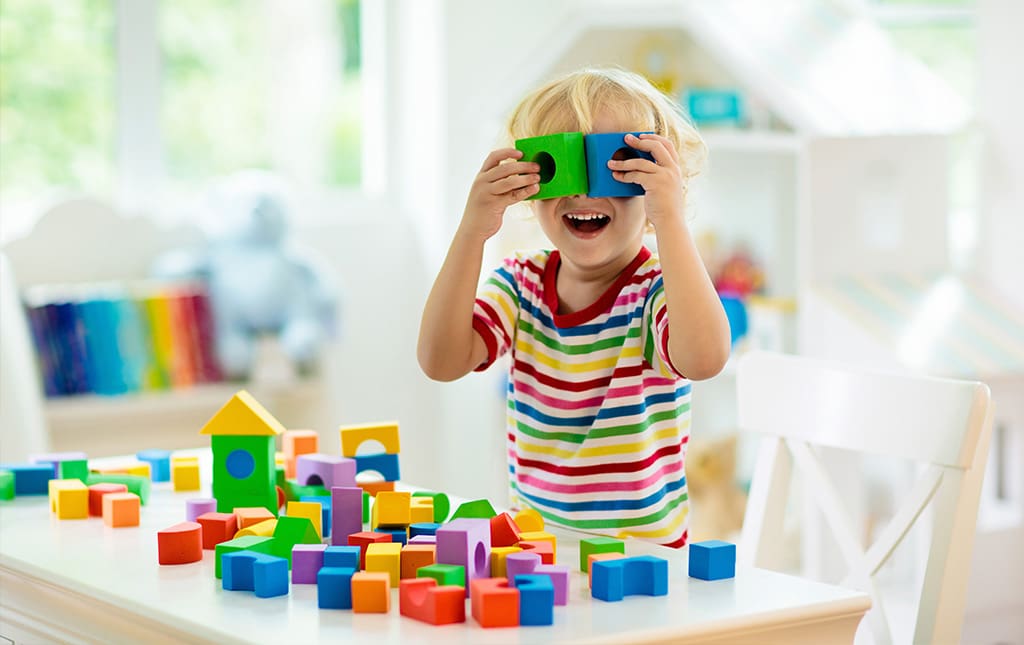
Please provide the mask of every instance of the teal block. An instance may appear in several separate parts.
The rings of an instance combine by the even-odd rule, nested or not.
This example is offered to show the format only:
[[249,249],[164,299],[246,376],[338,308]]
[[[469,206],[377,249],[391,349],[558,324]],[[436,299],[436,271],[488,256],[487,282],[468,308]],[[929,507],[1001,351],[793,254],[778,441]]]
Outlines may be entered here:
[[515,141],[515,148],[523,152],[521,161],[538,163],[541,167],[540,176],[540,191],[527,199],[546,199],[568,195],[586,195],[589,189],[584,144],[584,135],[580,132],[568,132],[521,139]]

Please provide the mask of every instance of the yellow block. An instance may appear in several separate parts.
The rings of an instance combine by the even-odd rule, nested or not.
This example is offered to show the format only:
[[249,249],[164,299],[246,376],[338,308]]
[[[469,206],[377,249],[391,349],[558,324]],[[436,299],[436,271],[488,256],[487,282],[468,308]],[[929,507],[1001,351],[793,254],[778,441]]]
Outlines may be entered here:
[[411,492],[381,491],[376,495],[374,505],[374,517],[376,521],[374,526],[408,526],[411,522]]
[[322,525],[322,504],[318,502],[287,501],[285,515],[292,517],[301,517],[310,519],[317,533],[318,537],[323,538]]
[[552,552],[556,562],[557,562],[557,539],[553,534],[543,531],[529,531],[525,532],[521,532],[519,536],[519,542],[530,541],[546,541],[552,543]]
[[273,537],[278,521],[276,518],[266,520],[252,525],[237,531],[234,537],[235,539],[246,536],[250,536]]
[[128,466],[126,469],[127,474],[139,476],[147,478],[151,478],[151,465],[145,461]]
[[433,499],[429,497],[412,497],[410,509],[410,524],[419,523],[434,523],[434,518]]
[[544,521],[541,515],[535,509],[525,509],[518,512],[514,517],[514,521],[521,531],[533,532],[538,531],[543,531],[544,527]]
[[200,477],[199,464],[197,459],[184,458],[176,461],[172,459],[171,468],[171,477],[175,491],[194,491],[200,489]]
[[84,519],[89,517],[88,498],[88,488],[80,479],[64,479],[62,480],[50,480],[48,484],[51,511],[55,513],[59,519]]
[[276,436],[286,431],[284,426],[245,390],[240,390],[205,424],[199,434],[214,435]]
[[506,577],[506,557],[511,553],[521,552],[522,548],[515,546],[509,547],[492,547],[491,552],[491,577]]
[[390,574],[390,587],[399,587],[401,569],[401,556],[402,544],[397,542],[388,543],[387,542],[368,544],[366,549],[365,564],[365,572],[382,572]]
[[356,456],[359,445],[365,441],[371,439],[379,441],[384,447],[387,454],[396,454],[400,453],[399,428],[397,421],[381,422],[369,424],[345,426],[339,428],[342,447],[342,455],[351,458]]

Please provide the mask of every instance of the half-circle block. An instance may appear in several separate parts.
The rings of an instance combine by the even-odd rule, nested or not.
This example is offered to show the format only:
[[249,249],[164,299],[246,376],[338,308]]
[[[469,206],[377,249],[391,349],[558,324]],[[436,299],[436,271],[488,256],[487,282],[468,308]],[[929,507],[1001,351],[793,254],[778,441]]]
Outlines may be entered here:
[[666,560],[652,556],[636,556],[627,558],[594,561],[591,568],[592,580],[591,593],[593,597],[608,601],[619,601],[628,595],[642,595],[659,596],[668,594],[668,564]]
[[296,458],[296,471],[295,475],[296,483],[300,486],[320,485],[328,489],[335,487],[352,487],[356,485],[355,478],[357,465],[355,460],[348,458],[314,453],[301,455]]
[[539,192],[526,199],[544,199],[575,194],[584,195],[588,193],[588,183],[583,134],[579,132],[566,132],[515,140],[515,148],[523,152],[521,161],[537,163],[541,166]]
[[467,586],[465,593],[469,594],[471,581],[481,578],[490,578],[489,556],[490,552],[490,530],[489,519],[463,518],[449,522],[438,529],[436,533],[436,555],[438,563],[460,565],[465,568]]
[[510,587],[507,578],[481,578],[472,581],[470,586],[471,592],[471,612],[474,619],[483,627],[506,627],[518,625],[520,616],[520,593],[517,589]]
[[543,531],[544,527],[544,521],[539,512],[533,509],[523,509],[514,515],[514,521],[521,531],[528,532],[539,531]]
[[645,195],[645,189],[639,184],[621,182],[615,179],[607,164],[611,159],[623,160],[641,158],[653,161],[653,157],[649,153],[633,148],[626,143],[624,138],[626,134],[640,136],[640,132],[609,133],[591,134],[584,136],[584,142],[589,190],[588,197],[623,197]]
[[184,564],[201,561],[202,557],[201,525],[194,522],[182,522],[157,532],[158,546],[158,562],[162,565],[169,565]]
[[399,427],[397,422],[379,422],[368,424],[341,426],[339,429],[343,456],[352,458],[357,456],[358,447],[366,440],[375,440],[381,442],[387,454],[396,454],[400,453]]
[[520,593],[520,603],[519,624],[524,625],[553,625],[553,614],[555,590],[551,579],[546,575],[527,574],[516,576],[513,581],[513,585]]
[[401,580],[399,591],[400,614],[430,624],[439,625],[465,622],[465,600],[464,591],[461,586],[438,586],[437,581],[431,578],[411,578]]

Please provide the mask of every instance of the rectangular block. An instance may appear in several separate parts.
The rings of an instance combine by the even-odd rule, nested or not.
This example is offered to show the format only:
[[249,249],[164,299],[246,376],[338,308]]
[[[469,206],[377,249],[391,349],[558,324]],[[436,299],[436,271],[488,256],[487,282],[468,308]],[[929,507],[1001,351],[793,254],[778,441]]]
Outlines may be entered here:
[[331,491],[331,545],[347,545],[349,535],[361,532],[363,527],[362,515],[363,495],[362,489],[357,487],[333,487]]

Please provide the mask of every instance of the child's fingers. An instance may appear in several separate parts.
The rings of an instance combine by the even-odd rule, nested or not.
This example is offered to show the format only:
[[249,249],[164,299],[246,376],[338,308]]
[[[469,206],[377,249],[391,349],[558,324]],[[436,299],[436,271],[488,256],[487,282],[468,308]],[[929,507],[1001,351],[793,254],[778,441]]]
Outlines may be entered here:
[[502,196],[508,200],[509,205],[519,202],[536,193],[539,191],[539,183],[534,183],[510,192],[506,193]]
[[627,172],[636,171],[650,174],[657,172],[659,165],[645,158],[634,158],[626,160],[610,160],[607,165],[611,170],[621,172]]
[[540,180],[539,174],[517,174],[489,183],[489,189],[492,195],[502,195],[532,185],[538,185]]
[[480,172],[485,172],[497,166],[506,159],[512,159],[517,160],[522,157],[523,153],[519,150],[514,148],[502,148],[491,152],[485,159],[481,168]]
[[677,164],[674,154],[670,151],[674,148],[669,141],[658,135],[642,135],[644,138],[639,138],[631,134],[627,134],[625,138],[627,144],[636,149],[650,153],[654,158],[655,162],[659,165]]
[[483,177],[486,181],[493,182],[515,175],[535,174],[540,172],[540,165],[532,162],[509,162],[507,163],[502,163],[482,173]]

